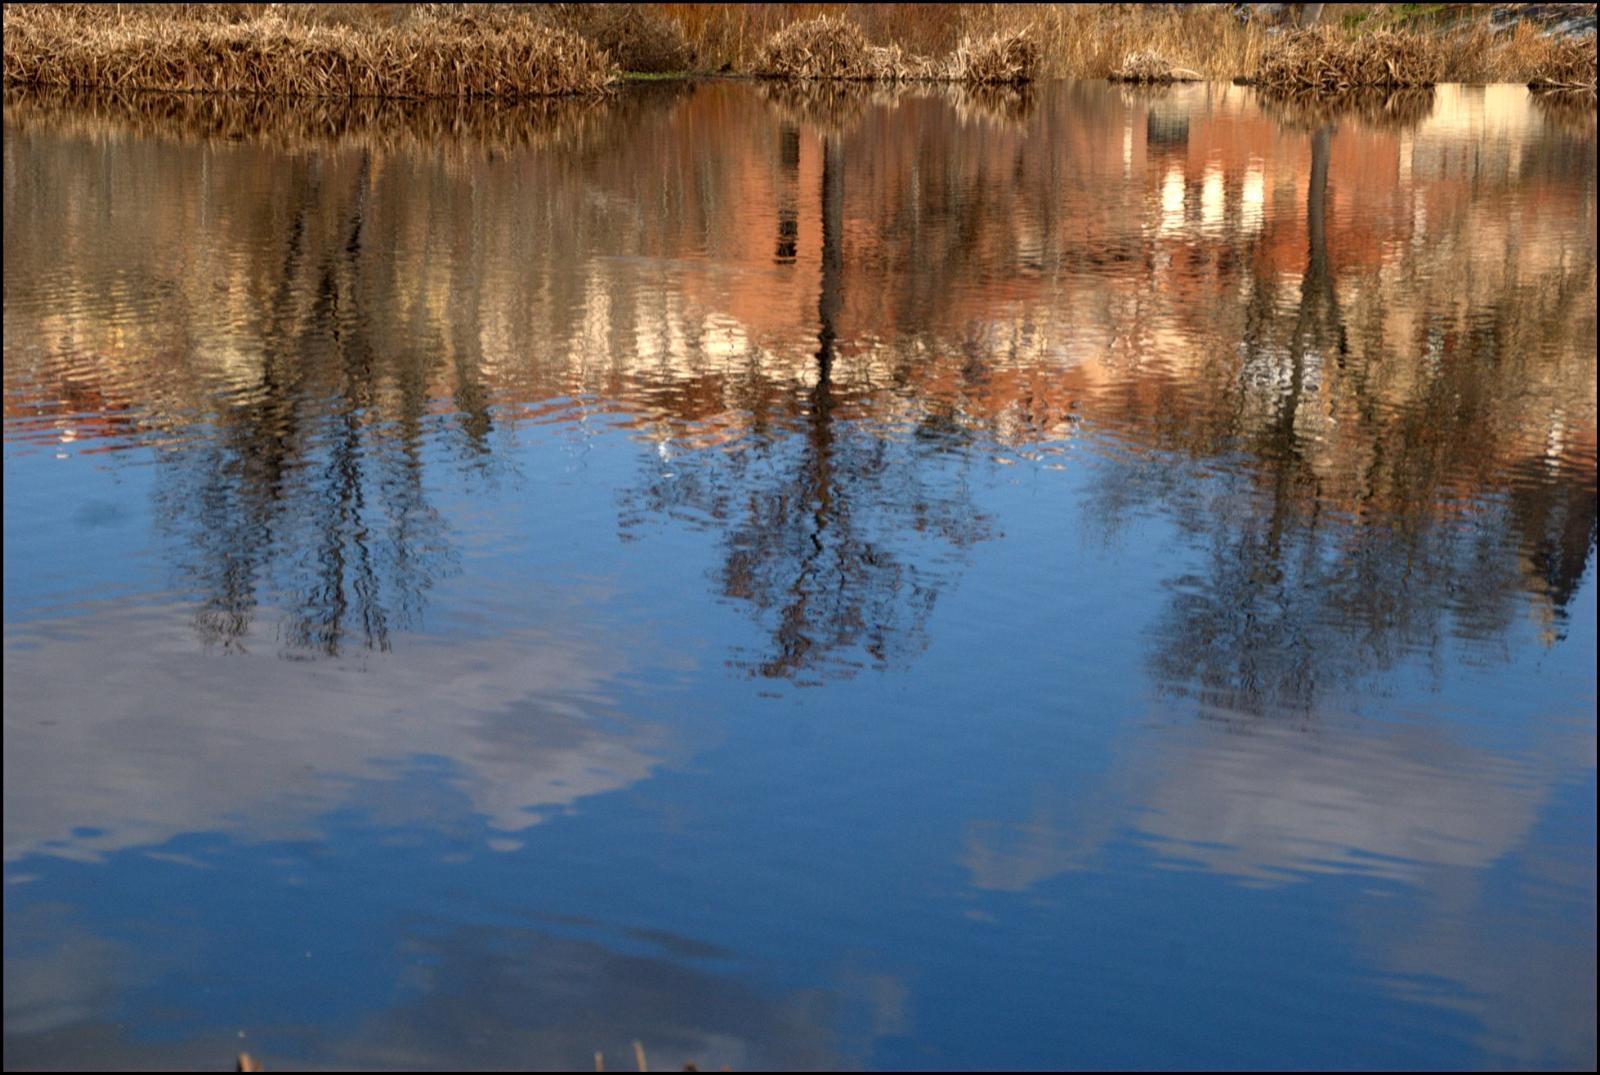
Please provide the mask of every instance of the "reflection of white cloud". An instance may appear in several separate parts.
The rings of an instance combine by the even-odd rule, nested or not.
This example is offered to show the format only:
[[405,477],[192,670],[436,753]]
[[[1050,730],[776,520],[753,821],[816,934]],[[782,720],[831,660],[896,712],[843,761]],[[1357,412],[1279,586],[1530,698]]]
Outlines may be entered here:
[[568,808],[580,798],[628,786],[650,776],[664,742],[660,730],[609,720],[605,684],[621,663],[618,651],[534,632],[462,642],[415,636],[400,653],[339,662],[291,661],[266,653],[207,656],[198,652],[186,610],[111,609],[89,618],[7,626],[5,638],[5,854],[7,862],[36,851],[74,857],[164,841],[179,833],[226,829],[260,837],[294,834],[346,796],[350,780],[390,778],[396,762],[438,756],[455,765],[456,782],[492,830],[514,831],[535,823],[543,812]]
[[1262,881],[1281,878],[1281,871],[1360,873],[1409,880],[1430,865],[1482,867],[1506,852],[1530,826],[1547,789],[1511,771],[1505,759],[1472,751],[1439,734],[1414,727],[1389,730],[1377,735],[1312,736],[1296,729],[1260,728],[1247,735],[1201,735],[1191,740],[1181,763],[1163,766],[1165,775],[1145,800],[1140,828],[1170,854],[1211,871]]
[[[1594,1053],[1596,867],[1539,838],[1536,822],[1556,787],[1595,766],[1593,728],[1577,725],[1519,751],[1476,749],[1439,724],[1327,725],[1315,731],[1263,722],[1219,725],[1166,726],[1128,749],[1125,761],[1099,789],[1083,789],[1070,801],[1041,801],[1026,823],[987,821],[970,824],[962,860],[978,889],[1023,892],[1067,871],[1092,867],[1101,849],[1130,826],[1139,830],[1163,857],[1162,865],[1227,875],[1253,887],[1306,881],[1316,874],[1360,875],[1404,883],[1421,898],[1355,900],[1346,906],[1361,951],[1395,997],[1464,1013],[1481,1025],[1480,1043],[1495,1064],[1563,1068]],[[1511,900],[1491,882],[1495,862],[1516,855],[1523,887]]]
[[1439,729],[1418,725],[1386,726],[1380,730],[1336,729],[1317,734],[1262,722],[1243,734],[1218,734],[1214,725],[1164,729],[1165,738],[1130,751],[1137,760],[1112,776],[1092,805],[1040,805],[1026,823],[983,821],[969,826],[964,860],[979,888],[1020,891],[1090,861],[1109,833],[1132,824],[1174,865],[1195,867],[1257,883],[1283,883],[1308,873],[1353,873],[1416,882],[1435,867],[1483,868],[1518,845],[1530,830],[1567,756],[1531,759],[1471,749]]
[[1062,826],[1047,814],[1039,813],[1027,823],[1011,824],[992,821],[979,821],[968,826],[962,863],[971,872],[974,886],[984,890],[1022,892],[1045,880],[1074,868],[1079,862],[1078,841],[1071,839]]

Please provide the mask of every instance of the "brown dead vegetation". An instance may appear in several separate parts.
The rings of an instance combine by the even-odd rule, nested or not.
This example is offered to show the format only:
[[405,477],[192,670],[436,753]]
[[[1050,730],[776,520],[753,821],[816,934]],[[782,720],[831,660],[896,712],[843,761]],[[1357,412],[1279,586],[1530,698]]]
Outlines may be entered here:
[[1202,76],[1191,69],[1178,67],[1155,53],[1141,50],[1127,54],[1120,65],[1108,76],[1111,81],[1158,84],[1200,80]]
[[791,80],[882,81],[946,81],[982,85],[1015,84],[1031,81],[1036,75],[1041,57],[1038,47],[1023,30],[964,37],[946,59],[938,60],[908,54],[899,45],[874,46],[859,25],[844,16],[822,16],[789,24],[768,37],[756,61],[755,72],[762,77]]
[[575,34],[515,16],[457,12],[440,4],[395,27],[356,27],[298,23],[272,10],[241,22],[223,18],[175,18],[156,11],[118,12],[116,5],[7,5],[4,22],[4,84],[134,90],[193,91],[338,98],[538,97],[602,92],[618,74],[603,50]]
[[1327,27],[1286,33],[1268,47],[1253,81],[1262,86],[1280,90],[1340,91],[1365,87],[1428,87],[1439,81],[1444,67],[1439,40],[1431,36],[1382,30],[1357,36]]
[[1528,82],[1531,89],[1579,90],[1595,91],[1596,86],[1596,37],[1592,36],[1562,39],[1552,43],[1550,50]]

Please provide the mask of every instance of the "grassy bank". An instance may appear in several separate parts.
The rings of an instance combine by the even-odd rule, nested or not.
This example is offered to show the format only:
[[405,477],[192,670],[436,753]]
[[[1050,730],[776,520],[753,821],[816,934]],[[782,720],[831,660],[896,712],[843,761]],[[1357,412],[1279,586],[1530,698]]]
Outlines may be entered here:
[[1553,38],[1529,20],[1496,30],[1487,5],[1327,5],[1321,27],[1279,34],[1259,20],[1241,20],[1232,5],[944,4],[572,4],[152,5],[6,5],[5,84],[230,91],[335,97],[520,97],[597,92],[620,73],[715,72],[799,79],[899,80],[930,79],[991,83],[1044,79],[1120,77],[1135,81],[1243,78],[1282,88],[1323,91],[1354,87],[1509,81],[1567,88],[1595,86],[1594,38]]
[[601,93],[618,74],[608,56],[593,43],[568,30],[517,16],[420,6],[415,16],[396,26],[308,22],[285,17],[273,8],[254,13],[230,7],[184,6],[174,13],[144,6],[12,4],[4,12],[4,81],[6,85],[342,98],[518,98]]
[[[758,73],[772,35],[795,22],[825,14],[854,24],[871,47],[898,49],[904,57],[946,57],[963,41],[1021,34],[1039,50],[1035,78],[1107,78],[1120,71],[1143,81],[1169,67],[1181,75],[1217,79],[1257,76],[1283,37],[1261,20],[1241,21],[1231,5],[961,4],[640,4],[640,17],[671,21],[698,69]],[[1317,33],[1342,54],[1383,39],[1413,60],[1420,56],[1433,81],[1486,82],[1533,82],[1570,67],[1572,55],[1587,49],[1589,71],[1593,68],[1594,40],[1549,37],[1530,21],[1495,31],[1489,5],[1328,5]]]

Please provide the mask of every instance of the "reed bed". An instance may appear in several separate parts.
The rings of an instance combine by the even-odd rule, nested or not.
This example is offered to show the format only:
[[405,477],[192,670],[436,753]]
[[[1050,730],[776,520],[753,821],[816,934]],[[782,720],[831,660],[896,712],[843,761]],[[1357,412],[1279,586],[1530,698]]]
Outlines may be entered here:
[[1132,83],[1163,84],[1184,81],[1199,81],[1203,76],[1191,69],[1178,67],[1160,55],[1146,51],[1136,51],[1128,54],[1117,68],[1107,76],[1111,81]]
[[1024,31],[996,32],[985,35],[964,37],[946,59],[936,60],[907,53],[898,45],[873,46],[862,27],[845,17],[824,15],[788,24],[768,37],[756,61],[756,73],[762,77],[788,80],[881,81],[943,81],[982,85],[1015,84],[1031,81],[1039,70],[1040,50]]
[[53,87],[8,87],[3,97],[7,125],[17,134],[42,131],[100,142],[128,137],[233,146],[255,144],[285,151],[366,149],[378,154],[401,151],[445,152],[463,159],[507,154],[518,150],[577,147],[601,131],[624,106],[618,96],[474,101],[300,98],[242,95],[104,91]]
[[216,92],[327,98],[414,98],[535,97],[602,93],[619,74],[604,51],[575,34],[529,20],[430,10],[398,26],[362,28],[294,22],[274,11],[241,21],[164,17],[160,12],[117,13],[114,6],[8,5],[4,28],[4,84],[132,91]]
[[[869,46],[900,49],[901,56],[948,56],[962,39],[1021,32],[1040,49],[1035,78],[1106,78],[1123,69],[1130,54],[1148,53],[1206,79],[1253,78],[1278,40],[1260,20],[1240,21],[1228,5],[968,4],[757,4],[643,4],[677,21],[697,54],[699,69],[757,73],[763,49],[771,36],[789,25],[822,16],[848,21],[861,30]],[[1557,54],[1569,46],[1530,21],[1496,32],[1486,10],[1461,6],[1430,20],[1368,19],[1350,29],[1332,12],[1324,18],[1341,26],[1320,31],[1354,46],[1377,43],[1382,32],[1406,41],[1392,58],[1407,67],[1407,53],[1430,54],[1439,66],[1432,81],[1525,82],[1548,73]],[[1336,73],[1335,85],[1347,80]]]
[[1529,81],[1529,88],[1539,90],[1583,90],[1594,91],[1596,87],[1596,37],[1591,36],[1562,39],[1555,42]]
[[696,65],[697,55],[679,23],[641,3],[563,3],[546,5],[540,15],[549,24],[571,31],[605,50],[619,67],[628,72],[659,73],[687,71]]
[[824,15],[790,24],[770,35],[756,60],[755,72],[763,77],[792,80],[878,81],[901,81],[927,74],[932,66],[906,56],[898,46],[874,47],[860,26],[845,17]]
[[1285,33],[1268,48],[1252,81],[1262,86],[1280,90],[1342,91],[1362,87],[1428,87],[1439,81],[1444,67],[1439,40],[1431,36],[1383,30],[1354,36],[1333,28],[1326,27]]
[[944,74],[948,80],[978,86],[1013,85],[1031,82],[1037,75],[1040,65],[1041,50],[1025,30],[994,32],[986,35],[965,37],[947,61]]

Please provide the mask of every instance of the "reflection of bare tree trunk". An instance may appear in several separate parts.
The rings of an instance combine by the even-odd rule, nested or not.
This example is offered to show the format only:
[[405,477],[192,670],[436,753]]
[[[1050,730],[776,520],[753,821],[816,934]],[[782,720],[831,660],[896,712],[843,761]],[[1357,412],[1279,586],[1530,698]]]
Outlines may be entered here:
[[819,316],[820,323],[818,360],[820,385],[830,381],[837,319],[841,304],[840,279],[842,272],[842,253],[840,245],[842,229],[843,175],[840,141],[838,135],[828,135],[825,141],[822,181],[822,265]]
[[803,664],[812,643],[807,630],[812,584],[827,547],[825,536],[834,512],[832,411],[834,406],[832,372],[838,315],[841,307],[843,177],[840,138],[832,134],[825,136],[821,194],[822,240],[817,367],[817,381],[810,395],[807,440],[806,477],[802,487],[811,504],[813,527],[801,567],[790,590],[791,599],[783,610],[778,633],[781,655],[764,670],[769,675],[786,675]]
[[207,642],[220,642],[225,649],[240,645],[249,631],[257,601],[256,593],[261,567],[271,545],[285,481],[299,447],[293,435],[303,372],[279,345],[292,319],[293,287],[304,253],[308,215],[319,184],[296,172],[297,199],[279,280],[268,306],[269,315],[261,376],[256,399],[228,430],[228,452],[240,461],[235,469],[219,460],[195,497],[203,525],[199,543],[215,550],[218,567],[209,573],[209,593],[196,616],[197,629]]
[[1312,135],[1312,162],[1307,201],[1307,225],[1309,237],[1308,263],[1302,279],[1301,300],[1290,347],[1290,381],[1280,409],[1279,435],[1292,441],[1295,434],[1295,423],[1305,387],[1307,353],[1314,348],[1320,357],[1331,355],[1342,360],[1345,344],[1326,238],[1326,211],[1331,129],[1324,125]]

